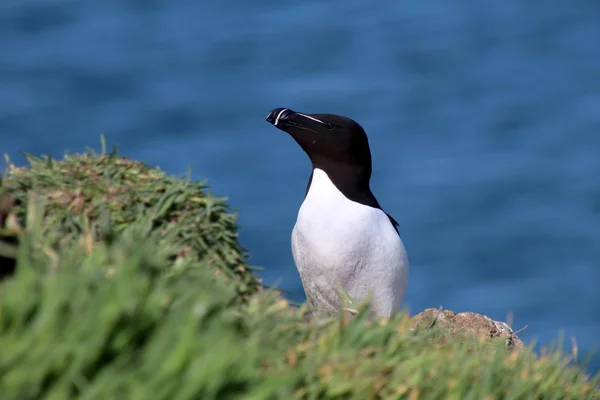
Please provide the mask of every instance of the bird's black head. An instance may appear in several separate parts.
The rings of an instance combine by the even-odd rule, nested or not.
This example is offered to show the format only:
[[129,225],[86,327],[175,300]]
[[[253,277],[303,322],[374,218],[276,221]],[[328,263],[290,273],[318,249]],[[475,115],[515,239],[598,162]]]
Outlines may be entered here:
[[367,136],[363,128],[352,119],[333,114],[309,114],[297,112],[284,108],[277,108],[270,112],[266,120],[278,128],[290,134],[308,155],[314,168],[319,168],[329,173],[340,174],[340,173],[356,175],[357,178],[366,178],[368,183],[371,173],[371,155]]
[[[291,135],[307,154],[312,162],[313,168],[318,168],[326,172],[328,176],[336,187],[349,199],[364,205],[381,209],[369,186],[372,168],[370,150],[367,136],[363,128],[356,122],[349,118],[332,114],[313,114],[301,113],[285,108],[278,108],[271,111],[265,120]],[[397,232],[397,222],[387,214]],[[312,174],[307,189],[308,194],[312,179]]]

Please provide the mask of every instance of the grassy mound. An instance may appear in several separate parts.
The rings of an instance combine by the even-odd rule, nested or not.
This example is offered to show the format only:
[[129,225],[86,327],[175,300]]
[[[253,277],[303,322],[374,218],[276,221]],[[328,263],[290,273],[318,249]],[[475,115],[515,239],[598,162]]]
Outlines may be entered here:
[[0,218],[4,260],[16,260],[16,270],[0,284],[0,399],[179,399],[366,398],[581,399],[600,398],[599,380],[587,378],[580,368],[567,365],[570,359],[556,351],[539,358],[529,351],[507,352],[504,347],[475,339],[467,343],[443,339],[436,329],[415,332],[407,315],[399,315],[389,321],[380,321],[361,311],[357,317],[320,320],[304,318],[304,309],[294,309],[276,292],[264,290],[248,266],[237,240],[235,220],[223,202],[207,193],[201,184],[179,180],[116,155],[90,154],[66,157],[64,161],[32,158],[29,169],[10,167],[0,189],[0,195],[10,193],[13,199],[0,201]]
[[[26,205],[33,194],[43,205],[43,214],[39,220],[36,235],[55,240],[47,243],[49,250],[54,251],[76,239],[85,231],[91,234],[90,240],[112,241],[130,225],[143,220],[147,231],[156,234],[159,239],[158,245],[165,247],[175,265],[168,270],[171,275],[176,275],[184,270],[178,266],[182,258],[190,257],[208,266],[212,272],[234,285],[241,299],[245,299],[260,287],[259,281],[254,274],[248,273],[249,267],[246,262],[246,254],[237,241],[236,218],[222,200],[210,194],[202,183],[185,181],[168,176],[157,168],[149,168],[141,163],[117,156],[115,152],[100,155],[90,152],[83,155],[68,155],[60,162],[47,158],[41,159],[28,155],[29,168],[17,168],[10,164],[0,190],[0,198],[4,192],[12,197],[12,209],[21,223],[25,223]],[[7,206],[7,196],[4,196],[4,206],[0,205],[0,217]]]

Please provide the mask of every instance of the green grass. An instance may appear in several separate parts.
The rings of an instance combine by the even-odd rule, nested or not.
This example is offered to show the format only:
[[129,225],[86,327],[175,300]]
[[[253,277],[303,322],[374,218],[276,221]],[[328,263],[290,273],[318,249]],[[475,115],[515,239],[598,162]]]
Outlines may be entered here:
[[160,171],[110,153],[67,155],[63,161],[31,158],[29,168],[9,167],[0,188],[0,197],[9,193],[14,200],[9,207],[0,200],[1,241],[5,246],[4,260],[17,260],[14,272],[0,283],[0,399],[274,399],[375,398],[438,399],[600,399],[600,380],[586,376],[580,367],[569,365],[573,355],[552,351],[541,357],[530,351],[510,352],[499,342],[450,339],[439,329],[412,330],[410,318],[404,313],[389,321],[379,321],[363,309],[355,316],[318,320],[304,317],[304,309],[293,308],[278,292],[264,289],[246,261],[246,254],[237,241],[236,219],[222,199],[212,196],[203,184],[170,177]]
[[29,197],[33,194],[43,203],[44,213],[35,234],[55,240],[48,243],[50,249],[57,249],[80,237],[82,232],[91,231],[94,239],[113,240],[130,225],[144,220],[145,235],[151,232],[158,238],[157,246],[164,246],[174,264],[169,273],[174,276],[185,271],[177,264],[182,258],[191,257],[210,266],[212,273],[235,286],[240,298],[245,298],[256,291],[260,286],[257,276],[248,272],[250,268],[246,262],[246,254],[237,241],[238,236],[235,216],[221,198],[215,197],[208,191],[204,183],[173,178],[156,168],[149,168],[141,163],[117,156],[115,151],[98,155],[91,151],[82,155],[68,155],[61,161],[27,155],[30,164],[29,168],[16,168],[10,162],[0,193],[10,193],[15,200],[14,211],[23,223]]

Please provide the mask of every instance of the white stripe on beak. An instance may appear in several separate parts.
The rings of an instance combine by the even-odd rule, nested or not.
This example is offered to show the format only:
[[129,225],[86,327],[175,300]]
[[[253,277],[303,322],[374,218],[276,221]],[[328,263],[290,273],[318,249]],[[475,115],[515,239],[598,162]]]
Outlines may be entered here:
[[280,116],[286,111],[289,110],[285,108],[279,112],[277,116],[274,123],[274,126],[277,126]]

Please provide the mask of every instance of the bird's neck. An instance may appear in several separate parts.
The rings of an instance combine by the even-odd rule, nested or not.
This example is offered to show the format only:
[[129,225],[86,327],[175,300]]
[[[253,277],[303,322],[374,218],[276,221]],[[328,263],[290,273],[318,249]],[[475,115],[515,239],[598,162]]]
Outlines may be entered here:
[[323,166],[313,163],[313,171],[307,189],[307,194],[310,189],[312,180],[315,174],[324,174],[333,185],[347,198],[353,201],[366,205],[375,206],[376,202],[372,193],[369,185],[371,173],[371,169],[362,169],[356,166],[337,164],[330,164]]

